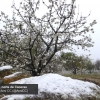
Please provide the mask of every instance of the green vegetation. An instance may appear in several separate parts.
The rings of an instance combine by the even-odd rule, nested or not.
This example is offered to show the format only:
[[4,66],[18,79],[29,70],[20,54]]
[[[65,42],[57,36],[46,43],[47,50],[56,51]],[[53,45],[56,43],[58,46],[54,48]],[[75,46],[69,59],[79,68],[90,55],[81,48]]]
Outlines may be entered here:
[[95,67],[92,61],[89,57],[83,55],[79,56],[72,52],[66,52],[68,53],[62,52],[59,58],[61,61],[63,67],[64,65],[65,70],[70,70],[74,73],[72,74],[77,74],[77,71],[80,70],[82,75],[82,70],[84,69],[89,71],[89,73],[93,73],[92,72],[91,70],[95,68]]

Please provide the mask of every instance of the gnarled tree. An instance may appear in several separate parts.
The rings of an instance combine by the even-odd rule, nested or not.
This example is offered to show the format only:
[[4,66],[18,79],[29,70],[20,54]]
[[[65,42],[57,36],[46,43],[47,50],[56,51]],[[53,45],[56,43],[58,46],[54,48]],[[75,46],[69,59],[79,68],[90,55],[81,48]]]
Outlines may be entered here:
[[[24,1],[20,3],[20,8],[17,8],[13,2],[12,8],[14,9],[13,11],[13,15],[12,19],[9,18],[2,12],[1,11],[0,20],[3,24],[4,25],[2,29],[0,29],[0,61],[2,61],[8,64],[15,66],[19,66],[24,69],[31,72],[33,77],[34,76],[40,75],[41,71],[48,65],[56,53],[62,50],[62,49],[73,50],[73,45],[80,46],[84,49],[87,49],[84,47],[89,47],[93,46],[92,40],[86,33],[90,31],[94,32],[92,26],[97,23],[96,22],[95,20],[87,26],[86,27],[87,21],[86,23],[87,17],[79,16],[75,14],[75,8],[76,8],[75,4],[75,0],[71,0],[69,3],[65,0],[48,0],[48,2],[47,2],[43,0],[22,0]],[[45,13],[42,15],[39,11],[41,8],[43,5],[46,9]],[[38,18],[37,13],[41,14]],[[24,42],[21,41],[25,40],[24,41]]]

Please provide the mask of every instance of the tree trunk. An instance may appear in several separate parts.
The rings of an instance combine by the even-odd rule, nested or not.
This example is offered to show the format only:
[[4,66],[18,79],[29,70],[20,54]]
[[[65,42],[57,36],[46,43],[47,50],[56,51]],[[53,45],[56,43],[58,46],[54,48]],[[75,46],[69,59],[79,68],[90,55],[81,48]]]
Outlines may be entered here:
[[38,76],[37,72],[32,70],[31,73],[32,76]]
[[41,67],[39,70],[38,68],[37,74],[38,72],[38,77],[41,73],[42,69]]
[[73,74],[77,74],[77,67],[75,67],[73,71]]
[[39,69],[37,72],[32,70],[31,73],[32,76],[39,76],[41,73],[42,69]]

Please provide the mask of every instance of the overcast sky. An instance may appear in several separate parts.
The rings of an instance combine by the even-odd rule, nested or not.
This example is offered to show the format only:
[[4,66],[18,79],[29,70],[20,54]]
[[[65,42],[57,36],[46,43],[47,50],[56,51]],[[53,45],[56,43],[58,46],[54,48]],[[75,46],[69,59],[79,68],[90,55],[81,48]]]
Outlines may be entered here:
[[[100,11],[99,13],[100,7],[100,0],[76,0],[76,4],[79,5],[79,11],[82,12],[83,17],[84,15],[88,15],[90,12],[91,10],[91,15],[88,20],[90,22],[92,22],[95,18],[97,22],[97,23],[94,27],[95,33],[93,34],[91,34],[92,40],[95,42],[94,47],[90,48],[90,52],[84,52],[84,51],[80,49],[79,51],[78,49],[76,53],[80,55],[84,54],[85,55],[90,53],[91,54],[90,58],[96,60],[96,59],[100,59],[100,36],[99,34],[100,30],[99,26],[100,28]],[[2,11],[6,13],[7,14],[12,16],[12,11],[11,7],[13,0],[0,0],[0,11]],[[18,6],[19,2],[19,1],[23,1],[21,0],[14,0],[17,4]]]

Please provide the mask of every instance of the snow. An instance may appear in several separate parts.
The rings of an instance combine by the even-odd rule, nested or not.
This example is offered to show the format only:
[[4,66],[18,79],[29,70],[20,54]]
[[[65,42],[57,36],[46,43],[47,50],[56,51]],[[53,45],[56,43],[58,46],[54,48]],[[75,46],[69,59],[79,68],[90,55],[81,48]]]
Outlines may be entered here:
[[12,74],[4,77],[5,78],[10,78],[18,75],[19,74],[23,73],[21,72],[16,72]]
[[[73,79],[69,77],[65,77],[58,74],[54,74],[50,73],[49,74],[45,74],[41,76],[32,77],[26,78],[13,82],[9,83],[12,84],[38,84],[38,96],[42,96],[42,94],[43,92],[48,93],[52,93],[56,95],[57,95],[61,94],[63,98],[67,99],[65,98],[69,97],[67,96],[70,95],[75,98],[80,97],[80,94],[87,95],[95,95],[94,90],[97,91],[99,91],[100,93],[100,87],[93,83],[81,81],[82,80]],[[25,99],[27,97],[33,97],[36,95],[19,95],[21,96],[17,95],[8,95],[6,96],[2,98],[6,98],[5,97],[9,99],[6,100],[15,100],[13,99],[20,100]]]
[[0,67],[0,71],[7,70],[8,69],[12,69],[13,67],[9,65],[5,66]]

